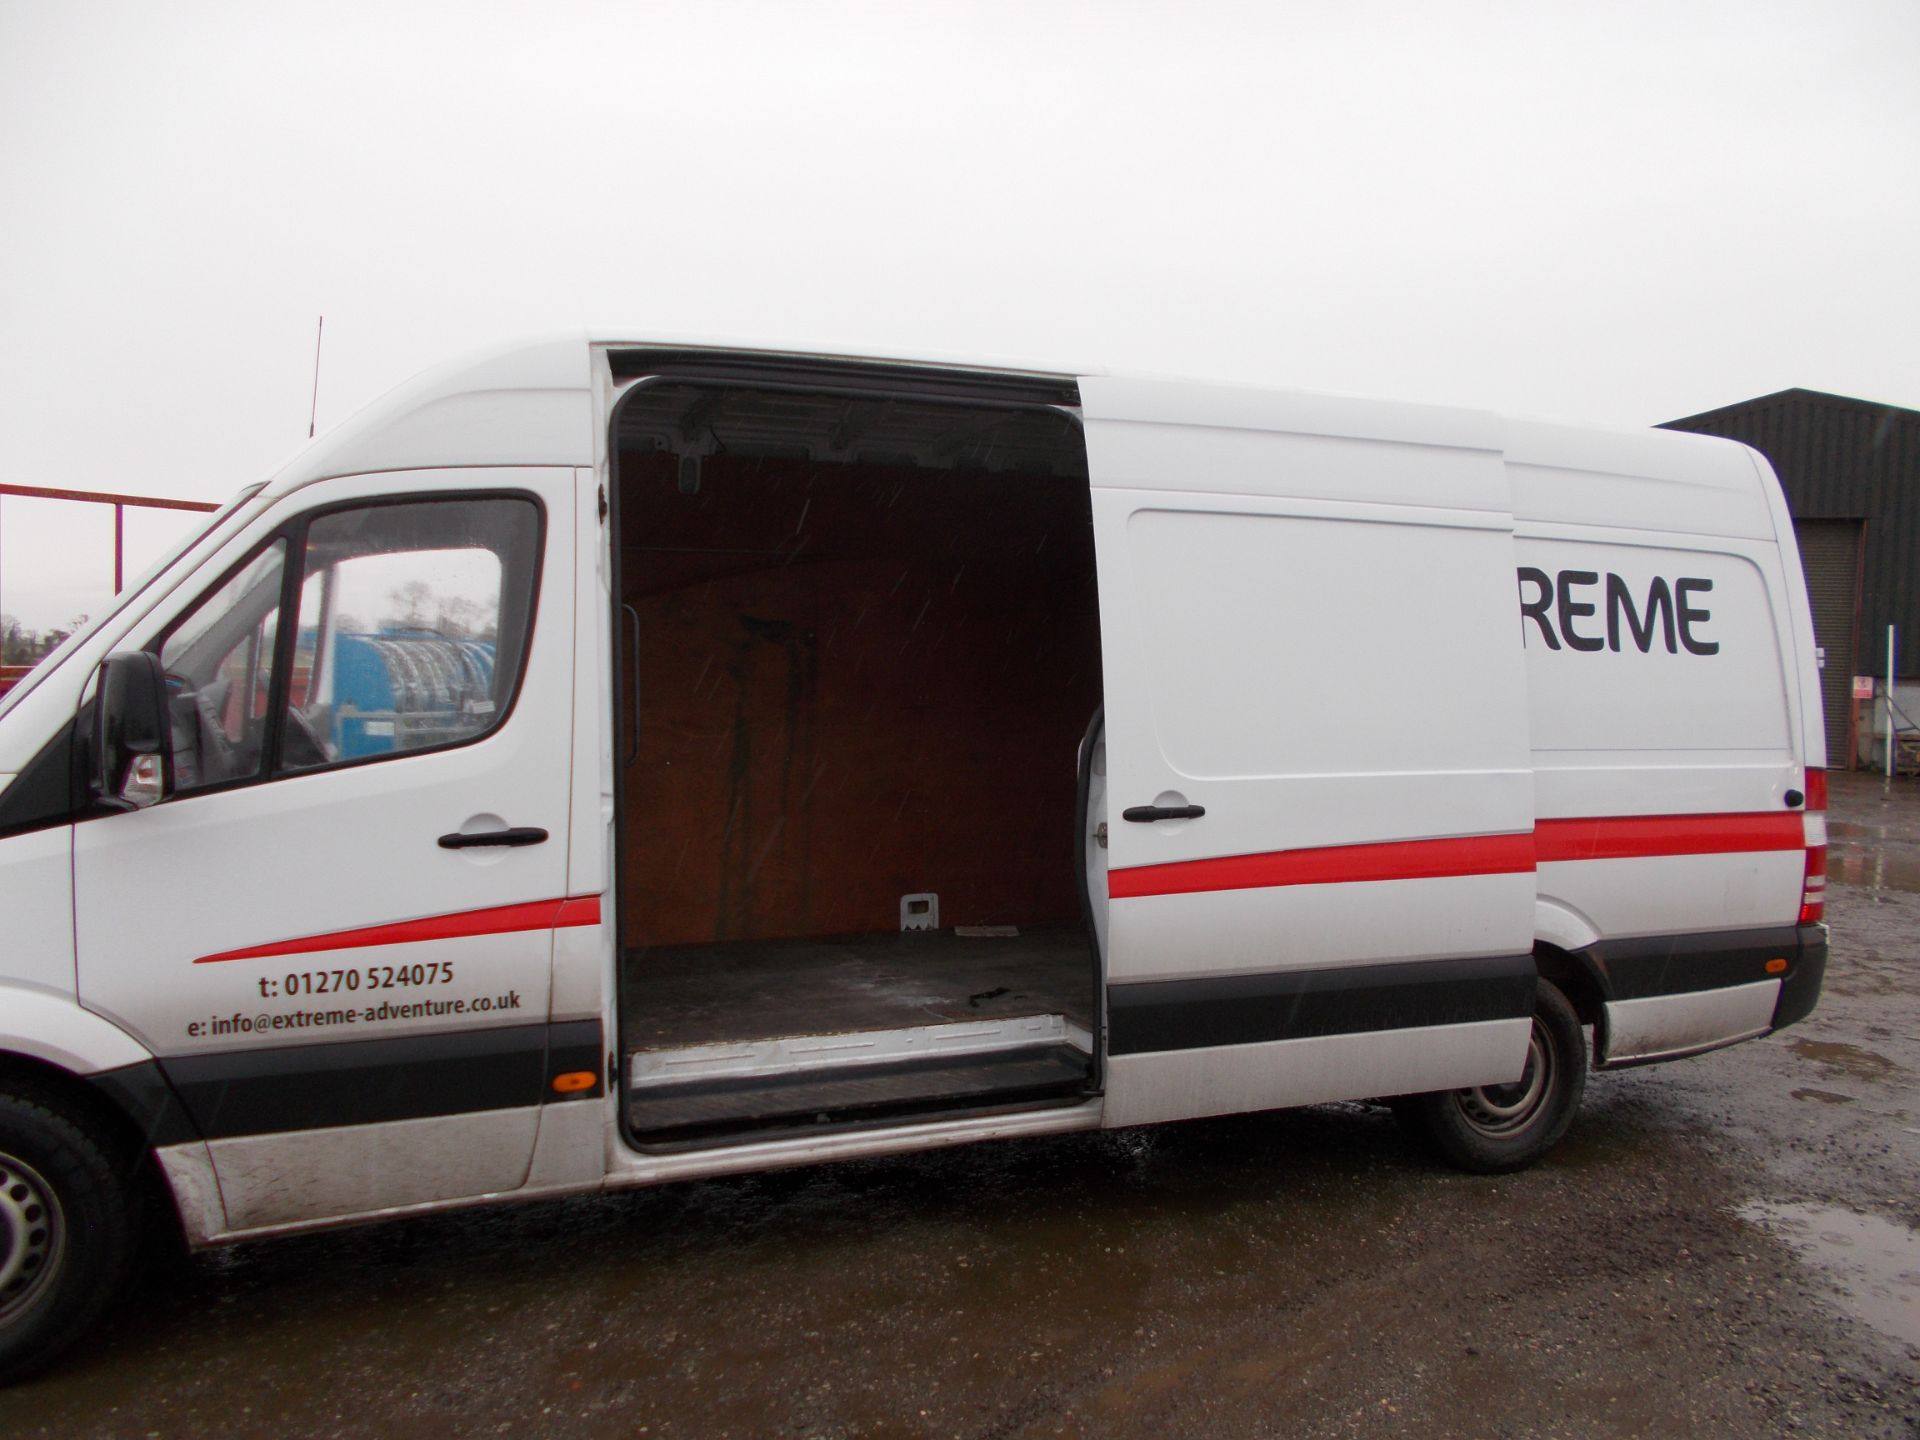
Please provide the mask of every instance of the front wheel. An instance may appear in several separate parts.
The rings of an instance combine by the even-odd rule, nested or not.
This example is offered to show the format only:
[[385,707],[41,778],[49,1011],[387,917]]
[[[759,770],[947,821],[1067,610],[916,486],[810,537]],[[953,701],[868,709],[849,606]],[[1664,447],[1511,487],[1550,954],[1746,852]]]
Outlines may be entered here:
[[49,1363],[90,1325],[113,1299],[129,1270],[135,1242],[135,1214],[114,1148],[87,1125],[36,1097],[0,1092],[0,1385],[22,1378]]
[[1543,979],[1538,984],[1525,1070],[1515,1082],[1404,1097],[1396,1102],[1396,1115],[1418,1130],[1454,1166],[1476,1173],[1506,1173],[1531,1165],[1561,1139],[1570,1126],[1583,1094],[1587,1069],[1583,1031],[1572,1006],[1558,988]]

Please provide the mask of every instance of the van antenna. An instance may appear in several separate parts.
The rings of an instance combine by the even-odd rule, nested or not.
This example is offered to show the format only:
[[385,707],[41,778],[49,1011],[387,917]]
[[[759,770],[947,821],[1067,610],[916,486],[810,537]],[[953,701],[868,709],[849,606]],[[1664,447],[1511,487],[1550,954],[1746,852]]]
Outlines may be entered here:
[[318,317],[313,375],[312,399],[310,413],[309,439],[315,438],[317,419],[317,400],[321,347],[324,325],[324,314]]

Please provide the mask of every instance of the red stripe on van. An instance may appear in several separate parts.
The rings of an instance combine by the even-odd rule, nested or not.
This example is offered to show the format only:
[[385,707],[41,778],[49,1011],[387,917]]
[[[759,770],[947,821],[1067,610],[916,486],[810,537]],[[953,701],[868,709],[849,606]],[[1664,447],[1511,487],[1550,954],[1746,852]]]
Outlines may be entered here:
[[1324,847],[1124,868],[1108,873],[1109,895],[1116,899],[1171,894],[1296,885],[1447,877],[1527,872],[1535,868],[1532,834],[1498,835]]
[[1536,824],[1536,848],[1540,862],[1795,850],[1805,848],[1804,824],[1798,812],[1543,819]]
[[587,896],[495,907],[291,939],[199,957],[194,963],[199,964],[497,934],[596,925],[600,922],[600,896]]
[[1540,820],[1534,833],[1323,847],[1124,868],[1108,873],[1109,896],[1113,899],[1291,885],[1438,878],[1531,871],[1538,862],[1799,850],[1805,848],[1802,817],[1797,813],[1607,817]]

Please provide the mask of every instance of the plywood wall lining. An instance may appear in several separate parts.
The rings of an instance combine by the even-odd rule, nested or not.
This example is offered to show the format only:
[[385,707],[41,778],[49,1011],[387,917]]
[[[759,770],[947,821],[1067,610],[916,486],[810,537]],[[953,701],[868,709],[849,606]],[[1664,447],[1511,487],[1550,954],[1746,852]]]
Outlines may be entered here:
[[626,770],[622,892],[628,945],[822,936],[896,929],[902,893],[938,892],[944,924],[1073,922],[1080,913],[1073,868],[1075,748],[1100,695],[1097,609],[1086,484],[1058,478],[707,457],[697,495],[682,494],[672,456],[625,457],[622,469],[623,597],[639,613],[641,704],[637,762]]

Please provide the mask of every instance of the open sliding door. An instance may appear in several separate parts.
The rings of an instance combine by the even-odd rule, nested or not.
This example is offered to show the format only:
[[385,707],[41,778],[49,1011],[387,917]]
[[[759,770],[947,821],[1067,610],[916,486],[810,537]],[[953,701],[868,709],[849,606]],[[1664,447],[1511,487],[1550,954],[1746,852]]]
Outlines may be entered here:
[[1082,384],[1092,482],[1106,690],[1109,1125],[1516,1080],[1525,1063],[1534,988],[1532,798],[1510,507],[1490,420],[1404,408],[1091,378]]

